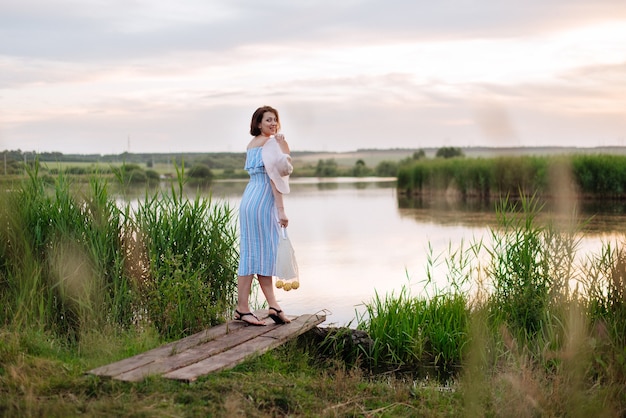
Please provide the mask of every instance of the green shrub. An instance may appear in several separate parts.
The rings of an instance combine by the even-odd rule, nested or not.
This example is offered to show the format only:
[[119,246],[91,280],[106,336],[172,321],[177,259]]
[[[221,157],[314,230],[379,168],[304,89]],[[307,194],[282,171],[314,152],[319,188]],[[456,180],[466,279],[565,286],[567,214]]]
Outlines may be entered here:
[[188,172],[188,177],[194,179],[209,180],[213,178],[213,174],[211,170],[207,165],[201,164],[196,164],[191,167]]

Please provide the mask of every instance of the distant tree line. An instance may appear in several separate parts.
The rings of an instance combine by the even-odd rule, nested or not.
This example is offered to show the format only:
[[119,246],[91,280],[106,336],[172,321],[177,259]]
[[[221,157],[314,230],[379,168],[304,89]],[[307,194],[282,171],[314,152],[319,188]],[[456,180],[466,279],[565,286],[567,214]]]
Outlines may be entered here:
[[[226,178],[244,177],[248,175],[243,170],[245,162],[245,153],[128,153],[101,155],[103,154],[65,154],[58,152],[44,152],[38,153],[19,150],[3,150],[4,158],[3,174],[8,175],[22,174],[26,165],[32,166],[37,160],[41,163],[63,163],[66,167],[62,169],[65,174],[74,175],[107,174],[117,176],[125,182],[139,183],[146,181],[156,181],[164,176],[154,169],[157,164],[184,167],[187,178],[198,181],[209,181],[217,177],[216,170],[220,172],[219,177]],[[320,159],[315,166],[309,169],[298,170],[297,175],[323,177],[338,177],[345,176],[364,177],[368,176],[391,177],[397,176],[399,167],[427,157],[423,149],[413,152],[412,157],[399,161],[382,161],[374,167],[369,167],[363,159],[358,159],[352,167],[341,167],[334,158]],[[444,147],[437,150],[436,158],[464,157],[460,148]],[[58,174],[60,169],[52,166],[48,172],[52,175]],[[294,160],[299,155],[305,155],[310,152],[293,152]],[[67,166],[68,163],[82,163],[76,166]],[[124,168],[112,168],[121,163]],[[85,166],[90,163],[94,166]]]

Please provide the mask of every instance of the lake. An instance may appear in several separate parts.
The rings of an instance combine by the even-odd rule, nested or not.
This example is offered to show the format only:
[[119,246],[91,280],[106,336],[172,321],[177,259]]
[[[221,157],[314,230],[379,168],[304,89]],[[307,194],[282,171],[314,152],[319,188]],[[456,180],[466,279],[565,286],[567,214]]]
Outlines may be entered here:
[[[427,266],[435,264],[431,276],[439,288],[446,286],[448,268],[445,263],[446,255],[459,248],[481,240],[488,242],[491,228],[497,225],[493,204],[465,204],[447,200],[431,201],[408,200],[398,196],[394,179],[346,179],[308,179],[292,179],[290,195],[285,196],[285,207],[290,220],[288,232],[295,250],[300,272],[301,288],[287,292],[276,289],[279,302],[288,315],[325,312],[328,317],[324,325],[356,325],[356,316],[366,311],[362,303],[371,301],[376,293],[383,296],[392,292],[398,293],[404,286],[409,286],[413,295],[424,294],[427,275]],[[599,251],[603,243],[624,236],[626,215],[623,204],[586,204],[579,207],[580,219],[590,219],[579,247],[579,257]],[[224,199],[236,209],[247,181],[219,181],[212,188],[213,199]],[[259,294],[258,304],[265,300]],[[435,257],[438,262],[428,262]]]

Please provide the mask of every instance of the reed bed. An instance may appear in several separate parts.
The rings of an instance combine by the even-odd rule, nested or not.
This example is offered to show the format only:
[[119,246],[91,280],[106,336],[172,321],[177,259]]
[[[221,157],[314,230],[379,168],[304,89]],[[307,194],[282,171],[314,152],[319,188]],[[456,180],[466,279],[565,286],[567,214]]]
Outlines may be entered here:
[[28,178],[10,191],[3,192],[0,211],[0,322],[15,329],[38,329],[66,337],[70,341],[78,341],[82,335],[94,329],[128,329],[140,327],[155,327],[164,339],[177,338],[223,321],[229,313],[236,295],[237,238],[233,212],[226,203],[217,204],[208,199],[189,199],[183,193],[184,168],[179,171],[178,185],[166,192],[147,193],[135,206],[110,193],[107,181],[97,176],[92,177],[87,188],[75,187],[64,174],[59,174],[51,187],[40,176],[36,165],[28,174]]
[[[410,194],[434,194],[446,192],[454,192],[466,197],[498,198],[508,196],[516,196],[521,192],[524,196],[541,195],[557,197],[573,190],[585,197],[603,199],[620,199],[626,197],[626,156],[597,154],[593,155],[521,156],[508,156],[489,158],[479,158],[421,159],[400,166],[398,170],[398,190]],[[571,183],[559,183],[559,188],[553,187],[553,179],[565,169],[570,173]]]

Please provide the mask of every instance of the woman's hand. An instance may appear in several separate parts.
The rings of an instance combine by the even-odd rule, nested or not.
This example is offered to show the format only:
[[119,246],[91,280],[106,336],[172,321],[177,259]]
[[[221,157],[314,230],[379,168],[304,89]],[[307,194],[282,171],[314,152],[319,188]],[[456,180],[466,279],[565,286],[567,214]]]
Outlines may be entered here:
[[288,219],[284,208],[278,208],[278,213],[279,225],[282,227],[287,227],[288,225],[289,220]]
[[290,151],[288,143],[286,141],[284,134],[280,133],[275,134],[275,138],[277,142],[283,153],[288,154],[290,154]]

